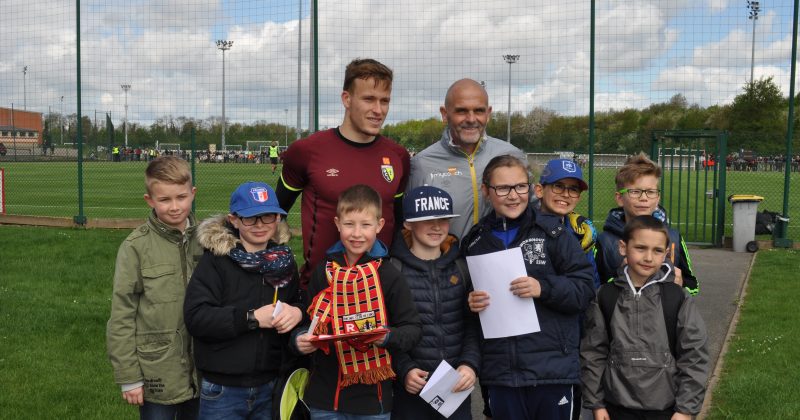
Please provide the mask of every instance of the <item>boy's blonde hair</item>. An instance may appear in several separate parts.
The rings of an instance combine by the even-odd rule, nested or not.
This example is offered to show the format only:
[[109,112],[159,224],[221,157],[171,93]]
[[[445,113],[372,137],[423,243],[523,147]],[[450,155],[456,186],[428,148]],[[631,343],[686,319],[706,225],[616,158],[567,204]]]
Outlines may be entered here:
[[345,214],[353,212],[369,210],[374,209],[377,219],[382,218],[382,201],[380,196],[374,189],[369,186],[361,184],[357,184],[348,188],[341,193],[338,199],[336,213],[337,217],[341,217]]
[[155,159],[148,164],[145,173],[145,181],[147,193],[151,193],[151,188],[154,183],[159,182],[180,185],[192,182],[192,177],[190,167],[186,160],[173,156],[163,156]]
[[650,159],[641,151],[639,154],[629,157],[623,166],[619,168],[615,177],[616,188],[619,189],[623,188],[627,185],[632,184],[641,177],[651,175],[657,178],[661,178],[661,168],[655,162]]

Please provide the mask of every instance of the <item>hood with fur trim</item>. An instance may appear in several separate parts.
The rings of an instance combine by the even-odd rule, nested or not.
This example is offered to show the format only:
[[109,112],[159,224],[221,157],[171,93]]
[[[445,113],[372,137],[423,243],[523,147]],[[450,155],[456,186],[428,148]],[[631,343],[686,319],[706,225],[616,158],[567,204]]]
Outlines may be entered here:
[[[235,248],[240,241],[238,232],[228,221],[226,215],[216,215],[203,220],[199,225],[197,229],[197,240],[202,247],[210,251],[215,255],[220,256],[228,255],[231,249]],[[278,223],[277,229],[271,241],[280,244],[286,244],[292,236],[287,223],[282,221]]]

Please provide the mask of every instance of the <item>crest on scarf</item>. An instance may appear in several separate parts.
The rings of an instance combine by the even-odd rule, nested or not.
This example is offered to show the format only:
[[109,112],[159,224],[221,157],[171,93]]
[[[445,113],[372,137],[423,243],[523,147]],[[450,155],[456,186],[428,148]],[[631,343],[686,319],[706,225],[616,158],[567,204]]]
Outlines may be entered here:
[[366,311],[353,314],[345,315],[342,318],[345,333],[367,332],[376,328],[377,326],[375,311]]
[[393,180],[395,175],[393,166],[392,166],[389,157],[383,157],[382,159],[381,172],[383,176],[386,181],[391,183]]

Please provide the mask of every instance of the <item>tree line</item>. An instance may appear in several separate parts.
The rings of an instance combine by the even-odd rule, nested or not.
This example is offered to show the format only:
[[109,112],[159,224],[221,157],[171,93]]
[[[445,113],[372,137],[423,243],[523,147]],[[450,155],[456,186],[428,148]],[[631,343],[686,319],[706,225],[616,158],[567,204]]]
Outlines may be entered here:
[[[653,104],[643,109],[614,109],[595,113],[595,153],[629,153],[650,149],[651,133],[658,130],[724,130],[730,132],[728,148],[733,151],[743,149],[763,154],[781,154],[785,152],[785,135],[787,127],[788,101],[772,78],[768,77],[746,83],[730,104],[705,107],[689,103],[683,94],[676,94],[666,102]],[[589,116],[563,116],[550,109],[536,107],[525,113],[517,112],[511,114],[511,143],[528,152],[572,151],[582,153],[588,152]],[[148,125],[128,122],[128,145],[153,148],[157,139],[160,143],[179,143],[183,149],[189,149],[193,130],[197,149],[207,149],[210,143],[219,146],[222,129],[221,117],[210,117],[205,119],[165,116]],[[439,139],[445,126],[438,116],[422,120],[409,120],[384,126],[382,133],[412,150],[420,151]],[[286,138],[290,144],[296,137],[296,129],[282,124],[259,121],[250,124],[228,123],[225,143],[246,145],[245,141],[278,141],[282,146]],[[82,120],[83,142],[90,148],[124,144],[124,126],[120,124],[112,129],[103,123],[95,125],[87,115]],[[487,134],[506,140],[509,114],[495,111],[487,126]],[[45,144],[60,142],[60,115],[56,113],[45,114]],[[74,142],[77,135],[76,114],[65,116],[68,128],[64,133],[64,141]],[[794,149],[799,151],[798,136],[794,134]],[[794,98],[795,106],[800,105],[800,94]],[[795,112],[795,127],[800,120],[797,116]],[[300,136],[307,136],[309,132],[301,132]]]

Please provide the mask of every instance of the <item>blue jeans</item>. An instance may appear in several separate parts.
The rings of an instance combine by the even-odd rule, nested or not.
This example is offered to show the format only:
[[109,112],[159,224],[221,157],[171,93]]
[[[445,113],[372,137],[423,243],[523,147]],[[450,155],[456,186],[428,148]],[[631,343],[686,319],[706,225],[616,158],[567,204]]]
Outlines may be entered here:
[[360,415],[343,413],[335,411],[329,411],[312,408],[310,407],[311,420],[390,420],[391,413],[386,413],[371,415]]
[[195,398],[184,402],[176,404],[168,405],[159,404],[145,401],[143,406],[139,408],[141,420],[192,420],[197,419],[198,415],[199,399]]
[[218,385],[203,379],[201,389],[199,419],[270,419],[272,415],[272,393],[275,381],[256,387],[237,387]]

